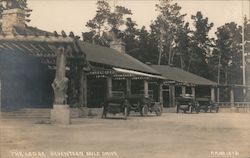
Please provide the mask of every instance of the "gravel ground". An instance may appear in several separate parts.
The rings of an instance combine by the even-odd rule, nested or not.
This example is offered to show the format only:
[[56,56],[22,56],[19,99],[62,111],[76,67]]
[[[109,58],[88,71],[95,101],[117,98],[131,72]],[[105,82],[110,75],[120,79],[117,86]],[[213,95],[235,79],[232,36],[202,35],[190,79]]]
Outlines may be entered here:
[[212,113],[186,114],[166,113],[159,117],[153,116],[145,117],[133,116],[128,118],[128,120],[116,119],[85,118],[77,119],[73,119],[71,125],[55,125],[47,124],[36,119],[10,119],[2,118],[0,122],[1,158],[15,158],[19,157],[26,158],[36,158],[40,157],[53,158],[73,157],[88,158],[182,158],[204,158],[208,157],[221,158],[250,158],[250,114],[236,113]]

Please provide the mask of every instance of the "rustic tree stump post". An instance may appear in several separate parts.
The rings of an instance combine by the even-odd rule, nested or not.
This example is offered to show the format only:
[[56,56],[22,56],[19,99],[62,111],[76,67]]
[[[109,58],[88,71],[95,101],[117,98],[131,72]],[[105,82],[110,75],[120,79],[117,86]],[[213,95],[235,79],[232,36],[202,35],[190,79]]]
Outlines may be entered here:
[[54,90],[54,103],[53,108],[51,111],[51,119],[52,123],[61,124],[69,124],[71,123],[70,110],[69,105],[67,105],[67,95],[68,83],[68,79],[66,76],[66,54],[65,48],[61,47],[60,46],[57,50],[56,67],[56,73],[54,83],[53,81],[52,86]]

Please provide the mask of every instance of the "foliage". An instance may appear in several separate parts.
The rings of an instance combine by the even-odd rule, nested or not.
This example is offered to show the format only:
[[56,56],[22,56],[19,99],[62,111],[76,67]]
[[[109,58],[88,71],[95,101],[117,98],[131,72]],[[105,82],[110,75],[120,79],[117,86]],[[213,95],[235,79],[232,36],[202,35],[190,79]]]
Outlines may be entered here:
[[[109,42],[113,40],[109,37],[109,31],[115,28],[119,32],[123,34],[122,38],[126,45],[126,49],[127,53],[145,63],[173,65],[201,76],[217,81],[218,73],[218,60],[220,57],[221,63],[221,76],[220,83],[225,84],[242,84],[242,71],[241,67],[242,63],[241,48],[241,27],[234,22],[228,23],[218,28],[216,34],[216,39],[210,38],[209,33],[214,25],[212,22],[199,11],[194,15],[191,16],[192,24],[195,28],[190,30],[190,24],[184,20],[187,14],[181,14],[181,7],[176,3],[172,3],[172,0],[159,0],[159,4],[156,4],[156,9],[159,13],[158,17],[150,24],[150,30],[147,30],[144,25],[141,29],[137,29],[137,24],[130,17],[126,18],[124,17],[132,14],[131,10],[121,6],[117,6],[114,12],[111,11],[111,8],[106,0],[99,0],[97,3],[97,9],[96,16],[85,25],[90,28],[90,32],[83,33],[86,41],[92,42],[106,46],[109,46]],[[250,40],[250,22],[245,19],[245,36],[246,40]],[[248,47],[246,44],[246,50]]]
[[191,45],[190,50],[191,48],[191,54],[188,66],[188,71],[189,71],[204,77],[209,78],[208,69],[208,59],[211,54],[211,51],[213,47],[212,40],[208,35],[209,32],[213,26],[213,23],[210,23],[209,24],[207,16],[205,19],[202,14],[202,13],[198,11],[196,14],[197,15],[192,15],[191,18],[194,21],[193,24],[195,27],[192,38]]
[[3,11],[4,10],[8,9],[12,9],[17,8],[25,10],[26,14],[26,22],[30,22],[30,19],[27,18],[30,17],[30,12],[31,14],[32,10],[28,8],[27,0],[0,0],[0,16]]
[[216,33],[217,39],[215,42],[216,47],[215,48],[210,59],[211,64],[210,69],[213,70],[214,74],[213,73],[214,78],[218,77],[217,75],[219,60],[220,57],[220,83],[223,84],[242,84],[242,72],[241,67],[242,63],[241,40],[241,32],[242,28],[232,21],[231,23],[227,23],[224,25],[218,28]]
[[181,14],[180,12],[181,8],[176,2],[175,4],[171,4],[172,0],[160,0],[160,4],[156,4],[156,8],[159,13],[160,13],[156,20],[151,24],[151,33],[152,35],[159,44],[158,45],[159,54],[158,57],[158,64],[165,64],[172,65],[175,54],[176,53],[172,50],[177,47],[177,37],[180,33],[182,29],[185,25],[184,18],[187,14]]
[[123,41],[125,42],[126,46],[126,50],[129,54],[130,53],[134,51],[137,50],[138,46],[139,42],[138,44],[138,40],[139,30],[135,27],[137,26],[136,22],[134,22],[131,18],[127,18],[126,23],[126,27],[124,31],[123,32]]
[[[95,4],[97,5],[97,9],[95,17],[87,22],[86,26],[90,29],[90,32],[87,32],[83,33],[83,38],[93,43],[99,44],[105,46],[109,46],[109,43],[113,40],[110,36],[111,29],[112,30],[116,30],[116,37],[121,32],[120,27],[123,26],[129,22],[129,19],[124,19],[126,15],[130,15],[132,14],[131,10],[128,9],[122,6],[116,6],[114,11],[112,12],[109,4],[107,0],[100,0]],[[130,22],[132,22],[131,18]]]

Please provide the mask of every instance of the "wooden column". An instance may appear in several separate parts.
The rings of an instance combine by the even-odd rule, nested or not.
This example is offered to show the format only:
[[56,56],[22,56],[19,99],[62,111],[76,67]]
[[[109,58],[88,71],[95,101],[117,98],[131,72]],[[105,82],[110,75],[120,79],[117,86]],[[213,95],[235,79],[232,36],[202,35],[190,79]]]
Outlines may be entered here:
[[235,88],[231,87],[230,92],[230,99],[231,107],[234,107],[234,89]]
[[195,94],[196,96],[195,91],[195,87],[194,86],[192,87],[191,88],[193,98],[195,98]]
[[163,93],[162,88],[163,90],[163,84],[161,83],[159,83],[159,101],[162,105],[163,103]]
[[80,102],[81,106],[86,107],[87,107],[87,77],[86,73],[82,70],[83,71],[79,73],[81,73],[80,84],[80,96],[79,94],[80,98]]
[[215,102],[215,88],[213,87],[211,87],[211,101]]
[[51,121],[52,123],[61,124],[70,124],[71,122],[71,118],[69,105],[67,105],[67,96],[68,80],[66,76],[66,52],[64,47],[60,47],[57,49],[56,68],[56,72],[55,79],[52,85],[54,90],[54,103],[53,108],[51,111]]
[[148,89],[148,81],[146,80],[144,80],[144,96],[149,96]]
[[220,100],[220,89],[218,85],[217,90],[217,101],[219,104]]
[[169,101],[170,99],[170,106],[174,107],[175,105],[175,85],[170,85],[169,88],[169,92],[170,96]]
[[107,97],[112,97],[112,78],[113,77],[109,76],[107,78]]
[[186,86],[182,86],[182,96],[185,96],[186,94]]
[[126,80],[126,91],[127,95],[131,95],[131,80],[132,79],[128,78]]

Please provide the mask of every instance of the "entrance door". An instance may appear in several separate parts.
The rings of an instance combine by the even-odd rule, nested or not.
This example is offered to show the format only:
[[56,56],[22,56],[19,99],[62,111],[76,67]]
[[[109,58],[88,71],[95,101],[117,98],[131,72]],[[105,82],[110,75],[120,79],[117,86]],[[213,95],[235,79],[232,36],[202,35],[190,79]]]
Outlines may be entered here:
[[104,101],[106,97],[106,88],[107,82],[106,84],[106,79],[94,79],[88,78],[88,93],[87,91],[88,99],[88,107],[91,108],[101,108]]
[[164,90],[162,91],[163,95],[163,106],[166,107],[170,107],[170,97],[169,90]]

